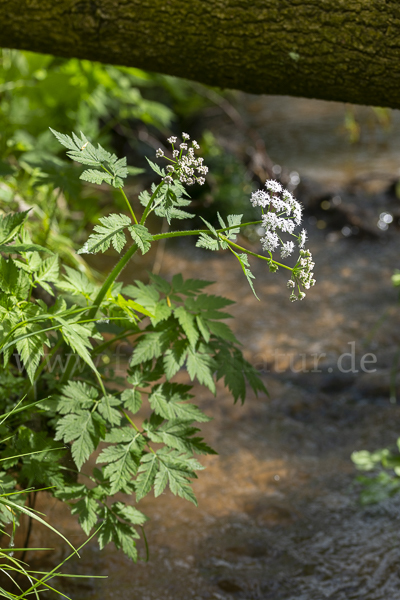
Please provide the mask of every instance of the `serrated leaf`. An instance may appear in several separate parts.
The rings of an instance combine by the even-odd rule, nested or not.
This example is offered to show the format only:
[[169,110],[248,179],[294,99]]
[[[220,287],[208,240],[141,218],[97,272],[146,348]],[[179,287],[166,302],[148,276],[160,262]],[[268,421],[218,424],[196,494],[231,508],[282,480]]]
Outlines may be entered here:
[[183,365],[185,361],[187,355],[188,347],[188,341],[183,339],[179,339],[174,342],[173,346],[164,352],[163,362],[165,373],[167,380],[170,380],[179,370]]
[[122,214],[112,214],[108,216],[101,218],[100,221],[102,225],[97,225],[93,228],[97,233],[90,235],[86,243],[77,253],[95,253],[99,251],[104,252],[109,248],[111,243],[117,252],[121,252],[126,243],[126,238],[123,232],[131,223],[130,218]]
[[57,287],[62,290],[73,295],[82,295],[86,298],[90,298],[91,295],[96,289],[93,283],[89,280],[85,274],[65,265],[66,274],[63,275],[64,279],[60,281],[57,281]]
[[94,499],[87,495],[84,495],[77,503],[72,506],[71,510],[71,514],[78,514],[79,518],[79,522],[84,532],[89,535],[91,531],[98,521],[99,505]]
[[91,411],[81,411],[77,414],[69,414],[63,417],[57,424],[55,439],[62,440],[67,443],[73,441],[72,450],[72,457],[79,470],[95,449],[100,438],[95,435],[95,425],[93,421],[93,417]]
[[195,320],[193,315],[187,311],[181,306],[174,310],[174,314],[177,318],[193,349],[195,347],[199,337],[199,333],[195,325]]
[[23,224],[26,220],[30,211],[30,210],[20,212],[7,214],[0,217],[0,244],[2,245],[6,244],[12,240],[16,236],[20,229]]
[[133,506],[125,504],[121,502],[117,502],[112,505],[112,507],[117,516],[124,520],[133,525],[144,525],[148,519],[146,516]]
[[210,355],[199,352],[194,352],[191,348],[188,353],[187,362],[187,369],[191,380],[197,378],[199,382],[207,387],[214,395],[216,390],[213,378],[213,373],[216,367],[216,364]]
[[18,244],[4,245],[0,245],[0,252],[7,254],[17,254],[33,252],[44,252],[49,254],[53,254],[52,251],[37,244],[30,243],[28,244]]
[[31,281],[28,275],[22,270],[20,270],[12,259],[5,259],[0,256],[0,290],[3,292],[14,295],[19,299],[25,299],[29,291],[31,285]]
[[216,336],[231,342],[239,344],[239,342],[228,325],[217,321],[213,321],[209,320],[207,324],[212,334]]
[[185,421],[208,422],[210,419],[196,406],[186,401],[192,397],[188,392],[192,387],[180,384],[167,382],[167,383],[155,385],[148,399],[153,410],[158,414],[166,419],[180,419]]
[[129,231],[134,241],[138,246],[142,253],[143,254],[147,253],[150,248],[153,237],[145,226],[138,224],[129,226]]
[[20,340],[16,339],[16,346],[31,383],[33,383],[35,374],[41,358],[44,354],[44,345],[47,341],[46,335],[42,333],[40,326],[31,323],[30,325],[18,328],[18,332],[19,336],[23,336],[29,334],[37,332],[35,335]]
[[147,332],[140,340],[135,348],[131,359],[130,366],[134,366],[153,358],[157,358],[168,348],[170,341],[168,335],[163,331],[159,332]]
[[196,322],[200,332],[207,344],[209,342],[210,338],[210,332],[207,328],[207,326],[206,322],[200,315],[196,316]]
[[238,260],[246,277],[256,299],[259,300],[259,299],[255,291],[252,279],[255,279],[255,276],[251,272],[247,254],[241,253],[243,254],[239,254],[235,252],[231,249],[231,250]]
[[35,284],[38,283],[51,295],[54,296],[54,293],[52,289],[48,284],[48,282],[57,282],[59,277],[59,267],[58,256],[56,255],[42,261],[41,265],[35,277]]
[[189,477],[195,478],[196,477],[195,473],[182,468],[183,464],[177,461],[174,461],[165,457],[161,457],[159,465],[159,471],[157,474],[155,482],[155,496],[159,496],[162,492],[168,482],[171,492],[176,495],[191,502],[197,507],[197,500],[191,487]]
[[104,449],[99,456],[96,463],[109,463],[103,469],[104,476],[108,478],[111,486],[110,490],[110,494],[114,494],[118,491],[123,490],[127,481],[131,479],[131,477],[137,473],[139,461],[139,457],[145,444],[145,440],[141,434],[132,430],[133,436],[128,444],[119,444],[114,446],[110,446]]
[[57,411],[62,415],[79,411],[83,409],[89,409],[93,407],[94,402],[98,397],[98,391],[94,387],[79,381],[71,381],[62,388],[62,394],[59,399],[57,405]]
[[165,175],[165,171],[160,169],[160,167],[155,163],[154,163],[151,161],[146,157],[146,159],[150,167],[155,173],[161,177],[164,177]]
[[84,170],[80,176],[80,179],[88,182],[100,185],[105,181],[107,183],[111,185],[113,181],[113,177],[108,173],[93,169]]
[[158,460],[156,454],[146,454],[142,457],[138,475],[135,482],[136,498],[138,503],[151,489],[154,483],[155,478],[158,471]]
[[104,396],[101,400],[97,406],[97,410],[108,423],[112,425],[119,425],[121,421],[122,417],[121,413],[114,407],[119,406],[120,403],[118,399],[112,396]]
[[141,395],[139,391],[135,389],[127,389],[122,392],[121,396],[121,400],[123,404],[126,409],[134,414],[140,410],[142,403]]

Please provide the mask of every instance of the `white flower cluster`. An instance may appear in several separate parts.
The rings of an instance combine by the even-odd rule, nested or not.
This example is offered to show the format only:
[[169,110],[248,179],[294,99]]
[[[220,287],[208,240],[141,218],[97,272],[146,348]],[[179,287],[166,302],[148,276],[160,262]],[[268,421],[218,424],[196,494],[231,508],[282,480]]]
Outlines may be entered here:
[[202,186],[205,182],[205,176],[208,171],[208,167],[203,164],[203,157],[195,158],[194,149],[199,149],[200,147],[196,140],[192,140],[190,147],[188,144],[190,137],[187,133],[182,133],[183,142],[179,146],[179,150],[174,147],[178,139],[174,136],[169,137],[167,141],[172,145],[172,160],[166,156],[161,148],[156,151],[156,156],[160,158],[164,156],[173,163],[165,167],[169,174],[163,179],[165,183],[169,184],[173,183],[175,173],[179,181],[188,185],[193,185],[195,182]]
[[[316,283],[312,271],[314,265],[310,252],[304,249],[304,245],[307,239],[307,233],[304,228],[299,234],[294,233],[296,227],[300,225],[302,218],[302,208],[299,202],[278,182],[274,180],[267,180],[265,184],[266,190],[258,190],[251,195],[251,202],[254,207],[259,206],[262,210],[262,225],[265,230],[264,235],[261,239],[263,249],[271,253],[279,248],[282,259],[289,256],[295,251],[295,243],[291,241],[283,241],[280,232],[293,236],[297,241],[297,245],[300,249],[300,257],[293,271],[293,279],[288,281],[288,287],[293,288],[302,285],[306,290]],[[291,300],[303,299],[306,293],[299,291],[298,297],[292,290]]]
[[[300,257],[293,271],[293,276],[295,280],[292,279],[287,282],[288,287],[294,288],[297,282],[297,286],[301,285],[308,290],[311,286],[315,285],[316,281],[313,277],[312,269],[314,268],[315,264],[312,260],[312,256],[310,250],[300,250]],[[300,291],[297,297],[293,290],[289,300],[293,301],[298,299],[302,300],[306,294]]]

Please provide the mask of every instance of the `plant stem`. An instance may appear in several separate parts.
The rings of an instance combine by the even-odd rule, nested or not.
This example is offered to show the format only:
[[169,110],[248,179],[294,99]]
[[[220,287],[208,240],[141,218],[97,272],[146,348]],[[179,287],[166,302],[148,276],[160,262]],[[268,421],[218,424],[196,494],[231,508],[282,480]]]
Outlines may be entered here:
[[136,216],[128,199],[122,187],[120,190],[125,200],[132,217],[136,225],[138,222]]
[[138,248],[137,244],[133,244],[118,262],[108,276],[103,284],[96,297],[93,304],[90,309],[88,314],[88,318],[90,319],[94,318],[101,303],[104,298],[118,276],[127,264],[132,256],[134,255]]
[[236,244],[224,236],[222,235],[219,237],[232,246],[248,254],[277,265],[286,269],[293,271],[293,268],[290,267],[286,265],[279,263],[268,257],[263,256],[255,253],[244,248]]
[[154,200],[156,197],[164,182],[162,181],[157,187],[151,197],[144,211],[141,219],[140,222],[141,225],[144,225],[145,222]]
[[[153,240],[156,241],[163,239],[176,237],[187,236],[199,235],[202,233],[207,234],[211,234],[210,230],[206,229],[202,229],[198,230],[192,230],[176,231],[164,233],[153,235]],[[240,227],[261,224],[263,221],[257,221],[253,222],[250,222],[239,225],[235,225],[221,229],[216,230],[217,233],[222,233],[226,231]]]

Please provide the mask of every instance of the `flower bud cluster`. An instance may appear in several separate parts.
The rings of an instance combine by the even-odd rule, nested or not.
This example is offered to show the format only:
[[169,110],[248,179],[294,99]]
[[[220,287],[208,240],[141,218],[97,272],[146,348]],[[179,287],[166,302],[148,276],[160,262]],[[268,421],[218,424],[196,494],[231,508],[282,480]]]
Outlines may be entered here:
[[[307,239],[307,233],[304,228],[299,234],[295,233],[296,227],[300,225],[302,218],[302,208],[300,204],[277,180],[267,180],[265,184],[266,190],[258,190],[251,195],[251,203],[254,207],[259,206],[262,210],[262,226],[266,230],[261,240],[262,248],[271,254],[279,248],[282,259],[289,256],[295,251],[295,244],[292,240],[286,241],[282,240],[281,233],[291,235],[296,239],[300,254],[298,261],[292,272],[293,274],[287,285],[292,289],[290,300],[304,299],[305,293],[300,290],[299,286],[309,289],[315,282],[312,271],[314,265],[311,254],[304,246]],[[298,297],[294,291],[297,283],[299,290]]]
[[[294,279],[290,279],[286,285],[290,288],[295,288],[297,282],[297,287],[301,286],[308,290],[317,282],[313,277],[312,269],[314,268],[315,264],[312,260],[312,256],[310,250],[300,250],[300,256],[298,261],[293,270],[293,275]],[[294,301],[298,299],[302,300],[306,294],[300,291],[297,297],[293,290],[289,300]]]
[[163,180],[166,184],[171,184],[176,177],[180,182],[189,185],[196,183],[202,186],[205,182],[205,176],[208,172],[208,167],[203,164],[203,157],[196,158],[194,151],[199,149],[200,147],[196,140],[192,140],[190,147],[188,143],[191,137],[186,133],[182,133],[183,142],[179,145],[179,149],[175,148],[178,139],[174,136],[169,137],[168,141],[172,146],[172,159],[164,155],[163,149],[159,149],[155,152],[158,158],[164,157],[172,163],[166,167],[168,174]]

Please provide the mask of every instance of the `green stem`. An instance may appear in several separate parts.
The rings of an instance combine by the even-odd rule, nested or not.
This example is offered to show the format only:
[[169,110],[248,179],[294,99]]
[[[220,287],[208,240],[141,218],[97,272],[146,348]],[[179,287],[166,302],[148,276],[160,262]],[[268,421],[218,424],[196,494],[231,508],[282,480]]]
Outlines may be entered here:
[[292,271],[294,270],[290,267],[286,265],[277,262],[268,257],[263,256],[250,251],[236,244],[224,236],[222,235],[219,237],[232,246],[248,254],[256,257],[260,259],[268,261],[269,263],[273,263],[288,270]]
[[144,211],[141,219],[140,222],[141,225],[144,225],[145,222],[154,200],[162,186],[163,186],[164,182],[162,181],[157,187],[153,194],[152,195]]
[[104,298],[118,276],[138,249],[138,245],[133,244],[119,261],[110,273],[103,284],[98,293],[95,299],[93,304],[90,309],[88,314],[88,318],[94,318],[101,303]]
[[128,199],[122,187],[120,190],[125,200],[132,217],[136,225],[138,222],[136,216]]
[[[202,229],[198,230],[189,230],[168,232],[159,234],[153,235],[153,240],[157,241],[162,239],[186,236],[200,235],[202,233],[207,234],[211,233],[209,229]],[[216,230],[217,233],[220,233],[241,227],[260,224],[263,222],[261,221],[257,221],[253,222],[250,222],[239,225],[235,225],[228,227]]]

